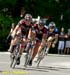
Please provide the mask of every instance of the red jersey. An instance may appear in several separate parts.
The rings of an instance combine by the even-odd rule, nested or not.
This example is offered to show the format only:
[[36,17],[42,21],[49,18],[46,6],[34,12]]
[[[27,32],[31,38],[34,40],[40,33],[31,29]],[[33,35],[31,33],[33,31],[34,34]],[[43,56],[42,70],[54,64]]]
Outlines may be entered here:
[[44,26],[43,29],[39,29],[38,25],[35,25],[34,30],[35,28],[36,33],[36,37],[40,40],[42,40],[43,35],[46,34],[47,34],[47,30]]
[[23,35],[27,37],[28,35],[29,30],[32,26],[31,22],[30,24],[27,24],[27,21],[23,19],[19,21],[21,22],[18,23],[19,27],[21,27],[22,36]]

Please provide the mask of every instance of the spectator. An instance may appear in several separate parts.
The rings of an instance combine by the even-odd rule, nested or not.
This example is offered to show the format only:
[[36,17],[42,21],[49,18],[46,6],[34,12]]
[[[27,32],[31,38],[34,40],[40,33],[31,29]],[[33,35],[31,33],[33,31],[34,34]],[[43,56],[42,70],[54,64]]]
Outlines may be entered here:
[[14,29],[15,25],[16,24],[12,23],[11,29],[9,34],[7,38],[7,42],[10,43],[12,38],[12,33]]
[[68,32],[66,36],[65,48],[64,54],[65,53],[69,54],[70,50],[70,29],[68,29]]
[[64,46],[64,40],[65,36],[64,38],[65,34],[63,26],[61,29],[61,33],[60,31],[59,36],[58,49],[58,54],[63,54]]

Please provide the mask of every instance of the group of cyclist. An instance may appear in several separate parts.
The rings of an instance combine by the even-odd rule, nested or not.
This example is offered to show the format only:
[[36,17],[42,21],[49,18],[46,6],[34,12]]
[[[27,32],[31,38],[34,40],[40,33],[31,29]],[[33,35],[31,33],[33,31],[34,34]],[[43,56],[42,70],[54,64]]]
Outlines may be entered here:
[[10,46],[8,51],[11,52],[12,55],[14,48],[18,43],[20,45],[19,52],[20,56],[19,57],[19,61],[22,54],[25,50],[27,53],[30,48],[31,52],[31,58],[29,64],[30,65],[32,65],[32,62],[36,55],[38,54],[39,55],[41,51],[42,51],[44,47],[46,47],[45,54],[47,55],[49,50],[51,46],[54,47],[55,47],[56,44],[58,39],[58,30],[54,22],[50,22],[48,26],[46,26],[43,19],[39,19],[39,21],[32,22],[34,21],[32,20],[33,18],[31,14],[26,14],[24,18],[19,21],[19,23],[15,26],[16,27],[12,29],[11,32],[12,39],[11,40]]

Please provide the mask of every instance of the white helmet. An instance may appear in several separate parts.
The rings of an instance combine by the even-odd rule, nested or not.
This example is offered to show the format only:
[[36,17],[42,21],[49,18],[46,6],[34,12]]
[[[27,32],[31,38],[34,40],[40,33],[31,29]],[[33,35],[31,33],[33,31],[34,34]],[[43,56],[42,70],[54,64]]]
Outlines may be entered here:
[[55,27],[56,26],[54,22],[50,22],[48,27],[50,28],[51,27]]
[[40,19],[38,23],[40,25],[44,26],[45,24],[44,25],[44,20],[42,19]]
[[30,14],[26,14],[24,18],[26,20],[30,21],[31,23],[32,19],[32,15]]

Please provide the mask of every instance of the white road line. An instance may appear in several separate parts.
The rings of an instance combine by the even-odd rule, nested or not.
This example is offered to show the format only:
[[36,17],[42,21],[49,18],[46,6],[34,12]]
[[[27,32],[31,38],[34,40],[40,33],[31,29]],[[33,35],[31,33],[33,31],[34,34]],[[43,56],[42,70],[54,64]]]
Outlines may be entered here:
[[[66,56],[70,56],[70,55],[65,55],[53,54],[48,54],[48,56],[64,56],[62,57]],[[10,52],[0,52],[0,54],[10,54]],[[25,55],[27,53],[22,53]]]
[[0,64],[9,64],[11,62],[0,62]]
[[[0,52],[0,54],[10,54],[10,52]],[[22,53],[25,55],[27,53]]]
[[10,54],[10,52],[0,52],[0,54]]

